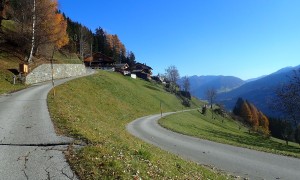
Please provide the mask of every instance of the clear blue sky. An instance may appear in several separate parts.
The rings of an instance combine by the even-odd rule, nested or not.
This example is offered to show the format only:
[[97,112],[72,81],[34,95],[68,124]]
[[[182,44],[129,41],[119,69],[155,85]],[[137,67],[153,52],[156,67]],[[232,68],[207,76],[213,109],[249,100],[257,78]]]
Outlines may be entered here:
[[134,51],[138,61],[146,63],[154,68],[154,73],[163,73],[168,66],[175,65],[178,69],[181,76],[188,75],[230,75],[239,77],[245,80],[268,74],[284,67],[300,65],[300,0],[59,0],[60,8],[70,18],[81,23],[94,30],[98,27],[104,28],[108,33],[117,34],[128,50]]

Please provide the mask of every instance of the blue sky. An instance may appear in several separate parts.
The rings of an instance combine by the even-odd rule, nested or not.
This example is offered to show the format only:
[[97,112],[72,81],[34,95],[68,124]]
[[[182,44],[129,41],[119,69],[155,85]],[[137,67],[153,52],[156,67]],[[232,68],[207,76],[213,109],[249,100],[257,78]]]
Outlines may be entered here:
[[134,51],[138,61],[146,63],[154,68],[154,73],[163,73],[168,66],[175,65],[178,69],[181,76],[190,75],[229,75],[236,76],[244,80],[272,73],[284,67],[300,65],[300,0],[294,0],[170,0],[59,0],[60,8],[70,18],[81,23],[94,30],[98,27],[104,28],[108,33],[117,34],[128,50]]

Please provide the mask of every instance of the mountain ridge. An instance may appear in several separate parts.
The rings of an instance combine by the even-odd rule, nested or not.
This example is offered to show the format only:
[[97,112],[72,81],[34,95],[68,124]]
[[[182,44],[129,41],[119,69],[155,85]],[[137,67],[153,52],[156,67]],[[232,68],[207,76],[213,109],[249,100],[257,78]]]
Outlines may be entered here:
[[[232,76],[224,76],[220,75],[216,76],[212,75],[204,76],[198,76],[194,75],[194,76],[189,77],[190,85],[190,91],[192,95],[198,97],[196,98],[205,99],[206,97],[206,91],[211,88],[216,89],[217,92],[226,92],[238,87],[245,83],[242,79]],[[178,82],[178,84],[182,86],[183,84],[183,78],[181,78]]]
[[278,117],[282,115],[281,113],[275,111],[271,108],[272,102],[276,96],[275,92],[278,87],[283,84],[288,82],[290,77],[293,75],[293,71],[300,68],[300,66],[293,67],[286,67],[257,80],[249,82],[231,91],[226,93],[222,93],[218,94],[218,101],[225,105],[227,109],[232,110],[237,99],[241,97],[248,100],[256,106],[262,111],[269,116]]
[[[245,81],[237,77],[233,76],[224,76],[220,75],[216,76],[212,75],[200,76],[195,75],[189,77],[190,83],[190,91],[192,95],[200,99],[206,99],[206,91],[211,88],[215,89],[218,93],[217,98],[217,102],[225,105],[228,110],[232,110],[238,98],[241,97],[248,100],[256,106],[263,112],[267,115],[277,117],[283,114],[273,111],[271,107],[275,94],[276,89],[281,85],[288,82],[290,77],[292,76],[295,70],[300,69],[300,65],[294,67],[290,66],[282,68],[268,75],[261,76],[257,78],[253,78]],[[182,79],[178,82],[182,83]]]

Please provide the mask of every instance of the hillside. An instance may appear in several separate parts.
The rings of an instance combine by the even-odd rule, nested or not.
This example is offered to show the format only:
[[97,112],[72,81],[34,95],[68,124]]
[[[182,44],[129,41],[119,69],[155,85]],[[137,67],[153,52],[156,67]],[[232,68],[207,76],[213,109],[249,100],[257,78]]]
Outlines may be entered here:
[[262,111],[269,116],[278,116],[279,114],[274,112],[270,107],[271,106],[271,102],[275,95],[275,91],[277,87],[284,83],[288,82],[289,77],[293,75],[293,70],[300,68],[300,67],[294,67],[284,68],[274,73],[262,78],[255,81],[248,82],[240,87],[233,90],[229,92],[218,94],[218,101],[220,101],[230,110],[232,110],[237,99],[241,97],[250,101]]
[[4,93],[6,93],[18,90],[24,88],[25,88],[25,86],[20,84],[13,85],[13,75],[15,75],[11,72],[15,70],[12,69],[18,69],[20,61],[19,58],[8,52],[2,51],[0,50],[0,91],[0,95]]
[[[238,78],[231,76],[191,76],[190,78],[189,76],[191,94],[196,97],[202,99],[206,99],[206,91],[209,89],[213,88],[217,90],[217,92],[227,92],[240,86],[244,84],[244,81]],[[181,84],[183,83],[183,79],[180,79],[178,83]]]
[[[132,79],[113,72],[108,72],[100,71],[97,75],[92,76],[75,80],[60,86],[56,88],[57,95],[53,99],[49,92],[49,105],[50,111],[58,131],[86,141],[89,145],[77,151],[70,151],[68,157],[72,167],[82,179],[129,179],[141,177],[143,179],[225,179],[226,177],[194,163],[185,161],[178,157],[170,154],[144,142],[135,138],[127,132],[125,126],[134,119],[151,114],[155,114],[160,113],[160,103],[162,103],[162,112],[181,110],[183,107],[180,100],[173,95],[165,91],[160,85],[153,83],[137,79]],[[201,102],[193,100],[193,107],[199,107]]]
[[[19,90],[26,87],[26,86],[17,81],[15,85],[13,85],[13,74],[18,75],[19,65],[19,63],[23,63],[22,57],[26,56],[21,53],[15,50],[14,47],[8,44],[0,44],[2,46],[0,49],[0,94],[7,93]],[[72,54],[62,51],[56,51],[54,55],[54,58],[53,63],[60,64],[80,64],[82,63],[75,53],[70,53]],[[39,58],[41,59],[35,59],[35,60],[30,66],[30,70],[32,70],[39,65],[46,63],[50,63],[50,61],[44,58]]]

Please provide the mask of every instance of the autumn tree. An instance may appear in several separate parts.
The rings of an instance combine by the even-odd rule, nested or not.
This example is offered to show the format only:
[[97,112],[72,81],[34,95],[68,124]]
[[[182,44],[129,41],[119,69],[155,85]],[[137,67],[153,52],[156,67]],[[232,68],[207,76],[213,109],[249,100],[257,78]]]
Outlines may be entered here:
[[245,100],[242,104],[241,108],[240,109],[240,115],[247,123],[251,125],[251,121],[252,115],[251,110],[247,102]]
[[176,66],[172,65],[170,66],[166,69],[165,70],[165,75],[168,80],[170,83],[169,87],[170,85],[170,88],[171,92],[175,92],[176,90],[177,82],[180,77],[178,69],[177,70]]
[[26,49],[30,49],[27,53],[29,54],[28,63],[32,60],[33,55],[37,52],[43,50],[39,49],[42,45],[46,45],[55,46],[59,48],[68,43],[68,37],[66,33],[67,24],[64,18],[60,13],[59,15],[57,7],[58,5],[56,0],[13,0],[12,3],[10,13],[14,21],[20,25],[20,27],[16,33],[18,37],[22,37],[23,44],[20,44]]
[[249,108],[250,106],[251,113],[252,117],[251,115],[250,123],[255,130],[259,125],[259,116],[260,114],[256,107],[252,104],[250,103],[248,103]]
[[206,91],[206,97],[210,104],[212,110],[213,106],[213,103],[214,105],[217,95],[217,91],[213,88],[209,89]]
[[253,130],[257,131],[266,135],[269,135],[270,131],[269,130],[269,122],[268,118],[251,103],[241,98],[238,99],[233,111],[234,114],[241,117],[245,122],[253,128]]

